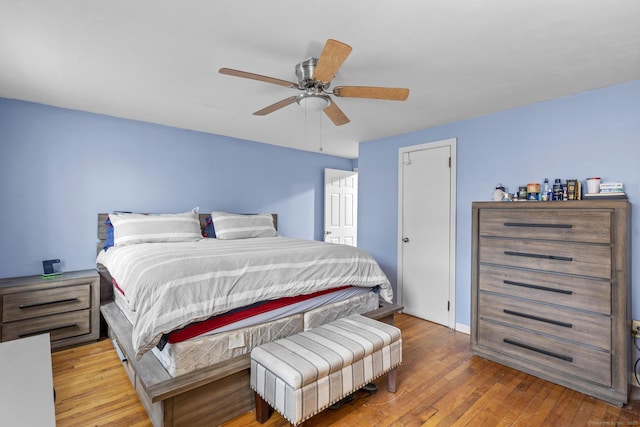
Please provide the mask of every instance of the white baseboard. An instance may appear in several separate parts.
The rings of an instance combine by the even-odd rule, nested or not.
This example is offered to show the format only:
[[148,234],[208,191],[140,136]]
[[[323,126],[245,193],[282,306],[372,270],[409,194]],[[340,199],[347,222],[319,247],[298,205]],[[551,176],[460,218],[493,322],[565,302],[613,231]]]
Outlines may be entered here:
[[455,330],[459,332],[466,333],[464,334],[470,335],[470,326],[468,325],[457,323],[455,325]]

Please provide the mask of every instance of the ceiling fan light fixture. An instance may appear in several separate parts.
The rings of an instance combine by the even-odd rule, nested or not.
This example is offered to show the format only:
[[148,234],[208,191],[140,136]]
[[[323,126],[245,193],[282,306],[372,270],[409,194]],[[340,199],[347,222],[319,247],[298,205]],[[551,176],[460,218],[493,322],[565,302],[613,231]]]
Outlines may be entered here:
[[296,102],[305,109],[305,113],[323,111],[336,127],[349,123],[349,119],[329,95],[345,98],[360,98],[402,101],[406,100],[409,94],[409,89],[405,88],[374,87],[368,86],[339,86],[330,91],[328,90],[334,77],[352,50],[351,46],[336,40],[328,39],[319,58],[310,57],[296,65],[295,72],[298,79],[297,83],[258,74],[222,67],[218,73],[260,81],[302,91],[302,94],[290,96],[253,113],[257,116],[264,116],[279,110]]
[[306,93],[308,94],[302,94],[297,97],[296,102],[307,111],[312,112],[318,112],[323,110],[330,105],[331,101],[330,96],[323,94]]

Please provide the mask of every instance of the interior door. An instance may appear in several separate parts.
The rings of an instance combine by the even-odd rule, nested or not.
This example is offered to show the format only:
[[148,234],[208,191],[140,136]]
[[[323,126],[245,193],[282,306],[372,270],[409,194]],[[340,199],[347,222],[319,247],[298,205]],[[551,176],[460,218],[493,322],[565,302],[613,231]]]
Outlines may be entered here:
[[325,184],[325,214],[324,219],[325,225],[324,232],[325,236],[324,241],[329,242],[357,246],[357,201],[358,173],[354,171],[350,171],[338,170],[326,168],[324,172]]
[[455,294],[455,249],[455,166],[455,139],[400,149],[399,168],[399,256],[398,292],[406,313],[434,322],[451,327],[455,326],[454,304]]

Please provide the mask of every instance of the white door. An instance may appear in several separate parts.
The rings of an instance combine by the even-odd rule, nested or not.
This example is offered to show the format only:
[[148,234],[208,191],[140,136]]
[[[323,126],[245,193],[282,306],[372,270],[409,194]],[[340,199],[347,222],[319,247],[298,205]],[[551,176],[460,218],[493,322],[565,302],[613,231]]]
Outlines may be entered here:
[[326,168],[324,173],[325,175],[325,215],[324,219],[325,225],[325,241],[328,242],[357,246],[357,190],[358,176],[357,172],[351,171],[338,170]]
[[455,324],[455,187],[455,139],[402,148],[399,154],[399,212],[398,295],[406,313],[453,328]]

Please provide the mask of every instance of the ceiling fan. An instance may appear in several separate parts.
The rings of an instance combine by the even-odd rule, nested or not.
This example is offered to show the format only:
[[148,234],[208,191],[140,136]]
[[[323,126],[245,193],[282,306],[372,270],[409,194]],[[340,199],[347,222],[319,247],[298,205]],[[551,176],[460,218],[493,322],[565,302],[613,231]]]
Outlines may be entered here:
[[409,94],[409,89],[405,88],[374,87],[366,86],[338,86],[329,91],[331,81],[352,50],[351,46],[336,40],[328,39],[319,58],[308,58],[295,66],[295,72],[298,79],[298,83],[229,68],[220,68],[219,73],[227,75],[261,81],[303,91],[299,95],[288,97],[253,113],[255,115],[264,116],[296,102],[300,105],[318,111],[322,110],[332,121],[337,126],[344,125],[350,121],[329,95],[333,95],[337,97],[362,98],[401,101],[406,100]]

